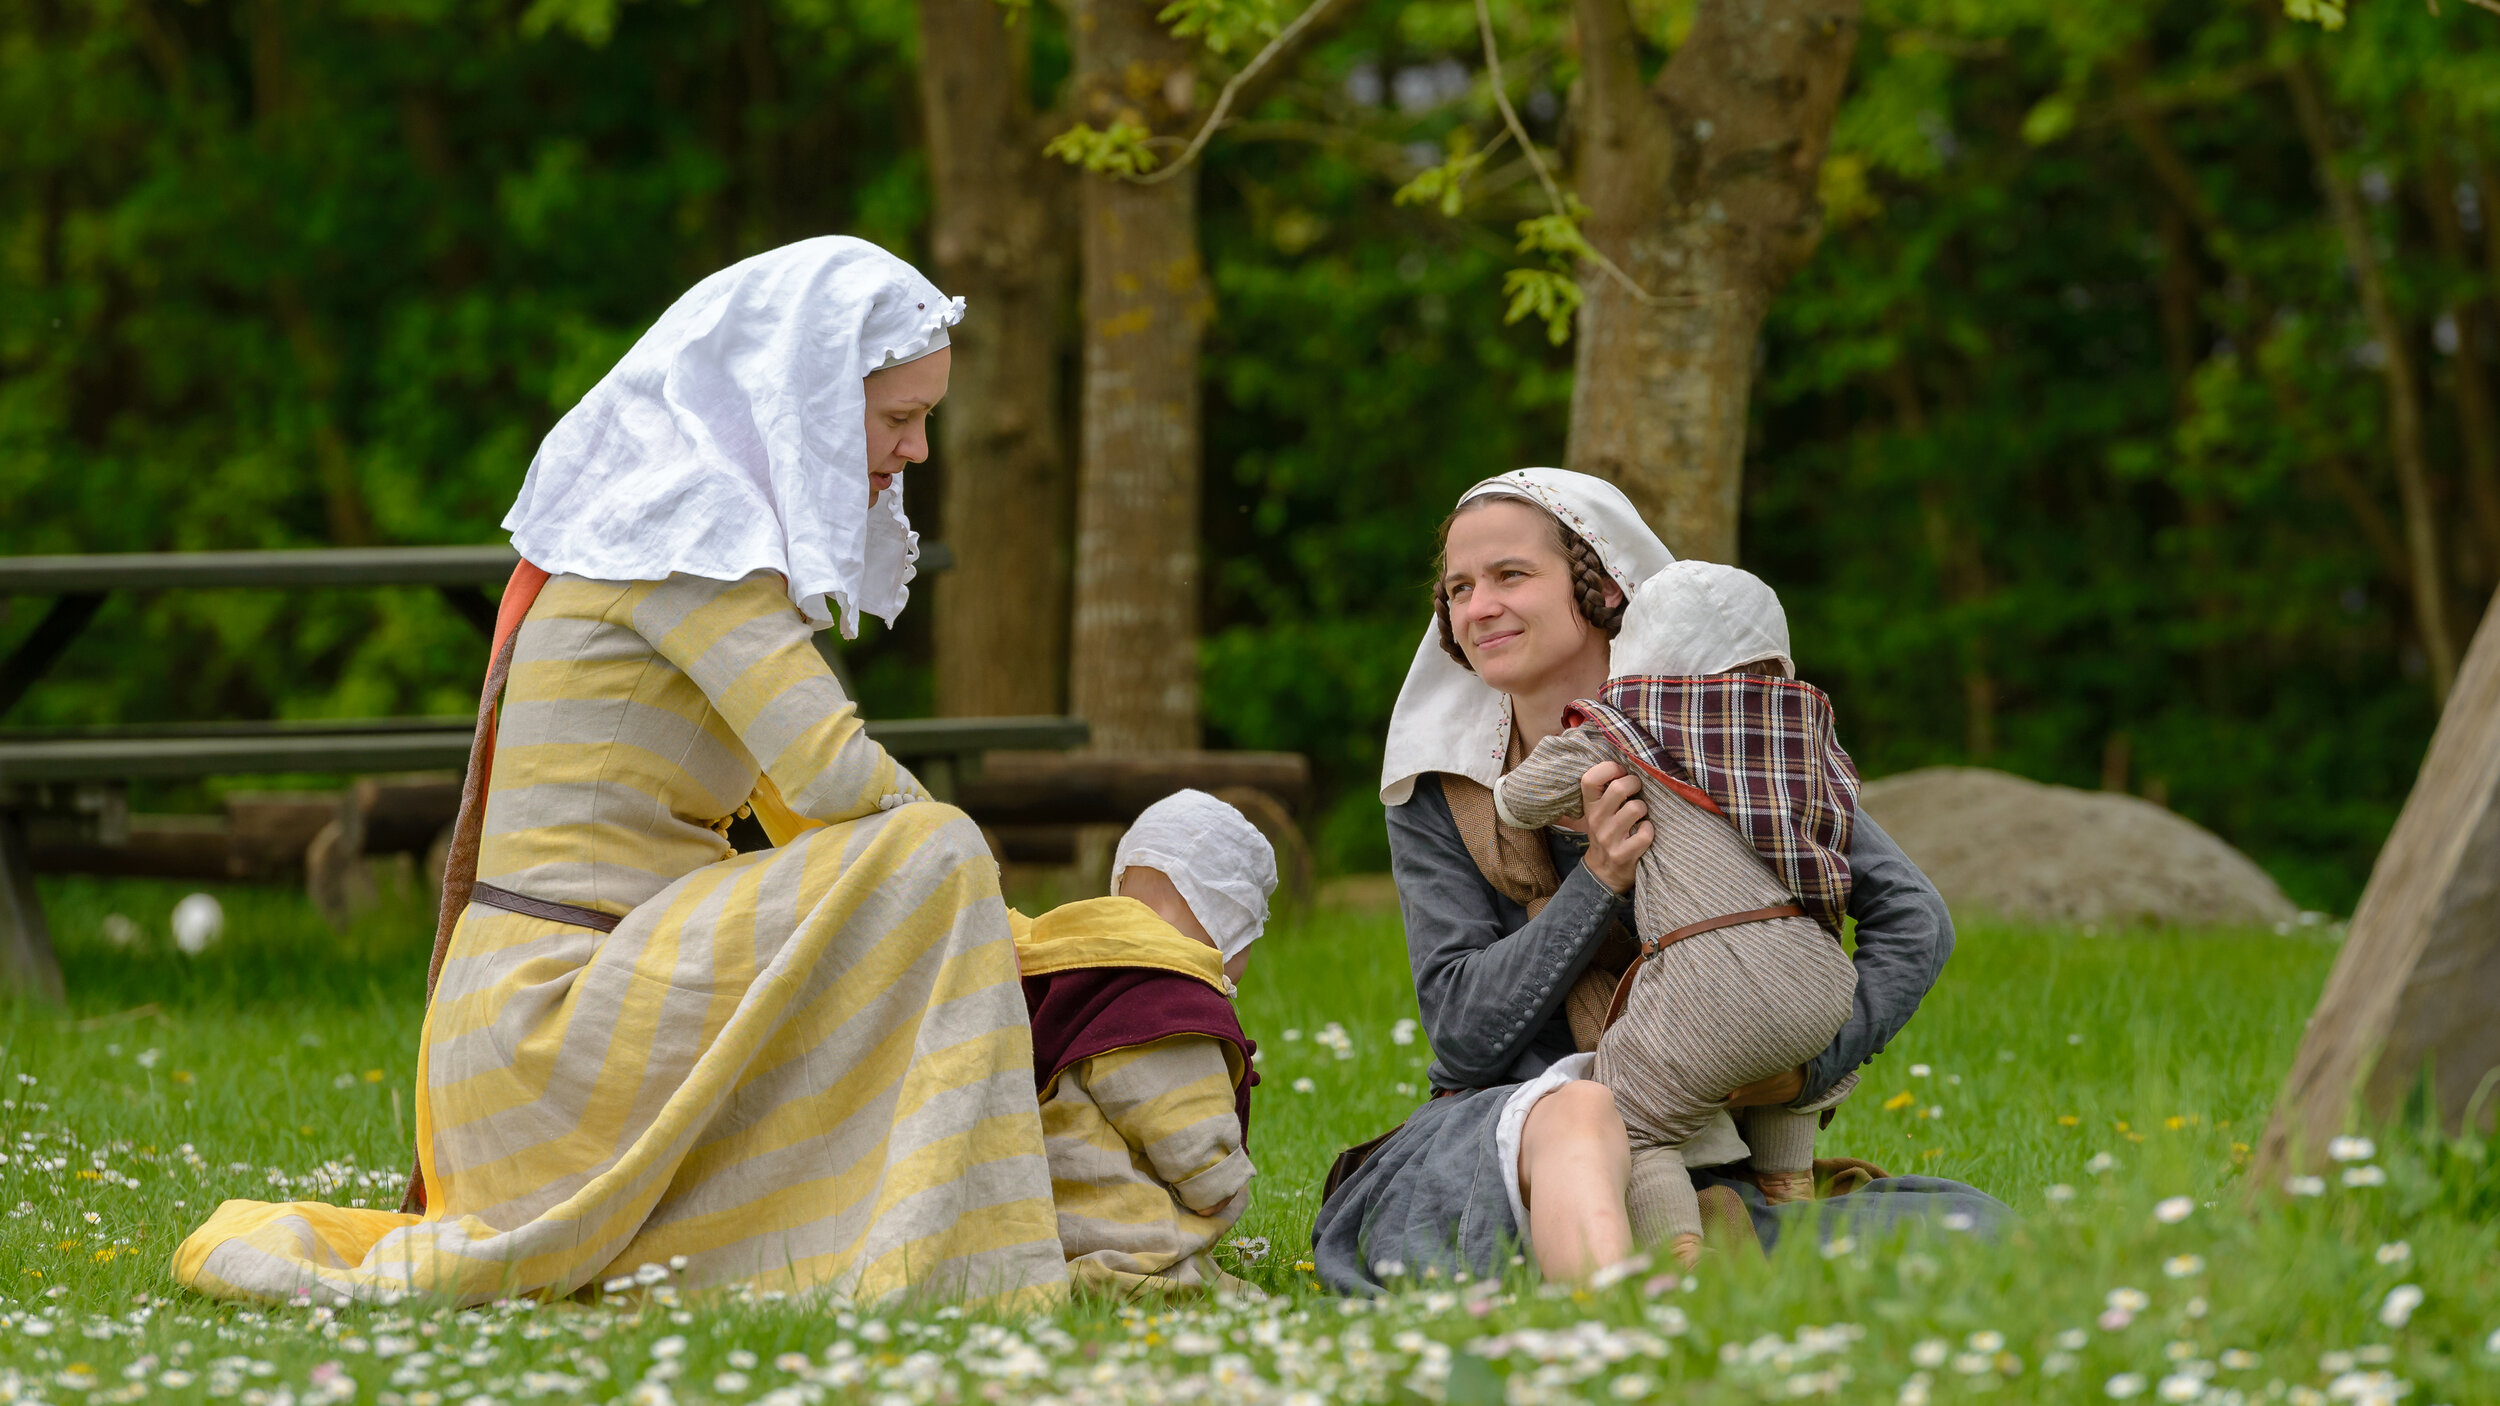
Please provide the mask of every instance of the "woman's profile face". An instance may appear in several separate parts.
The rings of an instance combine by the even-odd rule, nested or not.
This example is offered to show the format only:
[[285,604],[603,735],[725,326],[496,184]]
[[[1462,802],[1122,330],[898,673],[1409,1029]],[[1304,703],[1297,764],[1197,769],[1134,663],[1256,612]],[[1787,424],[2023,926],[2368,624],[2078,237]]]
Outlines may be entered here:
[[951,348],[943,348],[927,356],[873,373],[865,378],[867,458],[872,504],[909,465],[924,462],[928,456],[927,424],[931,410],[946,393],[951,363]]
[[1553,522],[1527,504],[1497,500],[1462,512],[1449,527],[1444,578],[1453,634],[1478,675],[1491,687],[1506,693],[1532,692],[1594,646],[1603,649],[1605,637],[1586,623],[1576,606],[1570,568],[1557,546]]

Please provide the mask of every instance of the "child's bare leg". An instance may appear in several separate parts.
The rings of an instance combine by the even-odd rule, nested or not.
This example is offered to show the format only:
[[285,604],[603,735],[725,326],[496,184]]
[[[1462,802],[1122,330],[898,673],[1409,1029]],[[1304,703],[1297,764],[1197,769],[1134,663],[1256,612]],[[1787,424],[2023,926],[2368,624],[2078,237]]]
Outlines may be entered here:
[[1814,1198],[1812,1166],[1814,1143],[1820,1120],[1819,1114],[1794,1112],[1784,1108],[1768,1106],[1744,1110],[1744,1134],[1766,1202],[1775,1205]]
[[1630,1154],[1625,1129],[1608,1088],[1591,1080],[1574,1080],[1537,1099],[1522,1129],[1519,1159],[1520,1190],[1531,1220],[1528,1230],[1540,1271],[1551,1280],[1576,1280],[1629,1257],[1632,1245],[1626,1207]]
[[1697,1260],[1701,1250],[1702,1224],[1698,1197],[1678,1148],[1646,1142],[1632,1148],[1628,1205],[1635,1242],[1642,1245],[1665,1244],[1680,1265],[1690,1268]]

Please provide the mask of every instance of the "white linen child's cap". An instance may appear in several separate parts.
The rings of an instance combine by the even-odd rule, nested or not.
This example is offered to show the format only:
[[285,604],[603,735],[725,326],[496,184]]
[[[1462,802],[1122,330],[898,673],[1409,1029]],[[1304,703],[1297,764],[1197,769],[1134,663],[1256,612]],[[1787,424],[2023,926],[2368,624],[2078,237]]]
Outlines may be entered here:
[[1268,915],[1268,899],[1278,885],[1277,863],[1270,843],[1237,808],[1203,791],[1183,789],[1147,808],[1118,842],[1110,876],[1116,894],[1123,872],[1130,867],[1152,868],[1168,876],[1228,962],[1248,947],[1263,931]]
[[1699,676],[1723,673],[1758,660],[1776,659],[1786,677],[1796,677],[1785,613],[1774,590],[1752,573],[1724,564],[1680,559],[1635,586],[1610,653],[1609,678],[1632,676]]

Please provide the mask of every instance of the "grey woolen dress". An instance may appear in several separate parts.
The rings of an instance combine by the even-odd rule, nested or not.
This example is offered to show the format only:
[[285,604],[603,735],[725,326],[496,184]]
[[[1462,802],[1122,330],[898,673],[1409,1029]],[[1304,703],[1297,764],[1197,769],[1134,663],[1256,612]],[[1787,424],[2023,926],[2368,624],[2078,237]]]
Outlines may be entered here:
[[[1437,774],[1417,779],[1411,799],[1388,810],[1388,835],[1423,1023],[1436,1057],[1428,1073],[1434,1089],[1455,1091],[1425,1103],[1320,1207],[1313,1230],[1317,1274],[1338,1293],[1372,1293],[1382,1288],[1382,1270],[1494,1273],[1520,1243],[1496,1146],[1495,1125],[1514,1088],[1576,1051],[1563,1001],[1618,917],[1629,919],[1629,904],[1580,866],[1586,843],[1568,832],[1545,832],[1561,886],[1537,917],[1493,888],[1469,855]],[[1851,1014],[1830,1046],[1809,1064],[1800,1103],[1811,1102],[1878,1052],[1905,1025],[1938,977],[1954,943],[1950,917],[1936,890],[1872,819],[1859,813],[1849,848],[1857,982]],[[1894,1177],[1877,1181],[1844,1198],[1772,1209],[1751,1182],[1694,1171],[1696,1185],[1729,1184],[1745,1199],[1764,1247],[1774,1246],[1785,1221],[1820,1206],[1826,1234],[1960,1212],[1982,1233],[2011,1221],[2013,1212],[1980,1190],[1934,1177]]]

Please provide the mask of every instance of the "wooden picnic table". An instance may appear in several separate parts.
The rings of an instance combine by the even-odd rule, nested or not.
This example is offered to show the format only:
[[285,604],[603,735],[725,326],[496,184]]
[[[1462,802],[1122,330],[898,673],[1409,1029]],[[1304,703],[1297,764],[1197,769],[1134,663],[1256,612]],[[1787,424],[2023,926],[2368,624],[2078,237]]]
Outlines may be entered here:
[[[465,769],[475,718],[459,717],[196,723],[0,731],[0,987],[30,988],[57,998],[62,984],[33,880],[24,819],[30,810],[57,806],[80,785],[119,785],[133,779],[288,773],[354,774],[461,771]],[[520,558],[509,545],[31,556],[0,558],[0,595],[52,595],[55,603],[0,665],[0,715],[5,715],[69,648],[112,591],[227,588],[286,589],[431,586],[483,635],[491,635],[496,611],[484,588],[506,581]],[[915,768],[936,794],[949,797],[988,750],[1062,749],[1082,745],[1088,732],[1082,720],[1063,717],[879,720],[868,724],[869,735]],[[848,690],[855,693],[831,632],[819,631],[817,645]],[[927,544],[919,561],[923,575],[943,571],[953,560],[944,544]]]

